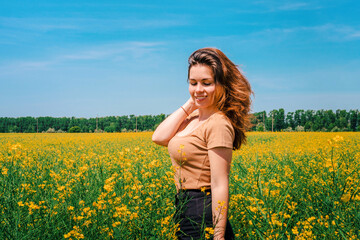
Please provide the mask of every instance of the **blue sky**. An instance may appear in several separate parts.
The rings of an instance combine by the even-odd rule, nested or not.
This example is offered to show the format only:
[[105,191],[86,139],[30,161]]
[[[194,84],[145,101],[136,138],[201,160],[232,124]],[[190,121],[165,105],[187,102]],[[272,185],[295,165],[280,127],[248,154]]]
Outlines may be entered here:
[[87,117],[121,115],[169,114],[183,104],[189,97],[187,82],[187,58],[196,49],[204,47],[217,47],[239,66],[250,82],[255,93],[252,112],[284,108],[286,112],[302,109],[358,109],[360,100],[360,2],[327,0],[297,1],[278,0],[260,1],[214,1],[210,0],[182,1],[0,1],[0,117],[39,116],[64,116]]

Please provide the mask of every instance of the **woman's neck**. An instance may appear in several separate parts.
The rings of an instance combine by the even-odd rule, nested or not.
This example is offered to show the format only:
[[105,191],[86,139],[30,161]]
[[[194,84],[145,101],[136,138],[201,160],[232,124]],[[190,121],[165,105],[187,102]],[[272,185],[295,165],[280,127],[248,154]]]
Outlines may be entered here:
[[207,119],[209,117],[216,112],[220,111],[215,107],[211,107],[211,108],[198,109],[199,113],[199,121],[203,121]]

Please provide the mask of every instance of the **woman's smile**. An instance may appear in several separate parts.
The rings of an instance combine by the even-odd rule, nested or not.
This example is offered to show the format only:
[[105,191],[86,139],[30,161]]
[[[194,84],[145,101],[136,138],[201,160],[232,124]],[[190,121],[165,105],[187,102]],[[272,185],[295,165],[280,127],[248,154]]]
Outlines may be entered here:
[[194,101],[196,106],[200,109],[212,109],[215,105],[215,101],[214,101],[216,85],[214,80],[213,73],[212,69],[206,65],[199,64],[191,67],[189,74],[189,92]]
[[195,98],[198,102],[202,101],[206,99],[206,96],[201,97],[197,96]]

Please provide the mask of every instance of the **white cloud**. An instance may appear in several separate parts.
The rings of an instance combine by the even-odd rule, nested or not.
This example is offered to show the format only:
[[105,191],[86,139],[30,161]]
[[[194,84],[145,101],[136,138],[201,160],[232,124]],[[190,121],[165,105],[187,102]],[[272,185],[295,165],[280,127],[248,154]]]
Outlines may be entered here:
[[33,30],[44,31],[62,29],[77,29],[78,27],[70,20],[51,18],[25,18],[5,17],[1,17],[0,20],[2,26],[5,27],[15,29],[22,29]]
[[262,39],[266,39],[270,37],[277,40],[282,41],[289,37],[290,37],[296,34],[307,33],[318,34],[320,38],[323,38],[327,40],[334,41],[348,41],[355,40],[360,38],[360,28],[352,26],[342,25],[337,25],[329,23],[315,26],[301,26],[286,28],[269,28],[258,31],[250,34],[249,36],[259,40]]
[[313,2],[308,1],[306,2],[300,1],[302,2],[297,2],[285,0],[281,0],[273,1],[265,0],[267,1],[258,1],[254,2],[254,4],[265,9],[265,10],[261,11],[261,10],[256,12],[261,13],[275,12],[284,11],[288,11],[309,10],[315,10],[323,8],[323,7],[318,4],[319,3],[313,1]]
[[3,64],[0,68],[0,75],[17,74],[23,71],[43,70],[59,64],[71,61],[81,61],[104,60],[109,60],[114,62],[118,62],[124,60],[137,59],[142,58],[160,50],[165,43],[163,42],[147,42],[133,41],[131,42],[126,42],[112,43],[94,46],[89,46],[73,51],[69,49],[65,50],[65,51],[69,52],[64,54],[64,50],[60,53],[56,55],[50,56],[45,59],[34,59],[26,61],[27,60],[17,60]]
[[79,51],[74,54],[62,55],[57,58],[62,61],[65,60],[98,60],[106,58],[112,58],[117,57],[120,55],[125,55],[132,58],[137,58],[150,53],[157,50],[163,43],[161,42],[144,42],[135,41],[131,42],[124,42],[118,43],[108,44],[92,47]]
[[122,18],[58,18],[54,17],[32,18],[8,17],[0,17],[0,25],[4,28],[16,30],[16,29],[20,29],[44,32],[55,30],[72,30],[88,32],[97,32],[116,31],[120,29],[133,29],[164,28],[188,25],[189,23],[188,18],[183,14],[176,15],[172,14],[149,18],[139,17],[129,17],[121,19]]
[[306,67],[301,67],[301,69],[293,69],[292,71],[288,71],[279,69],[268,73],[255,73],[249,76],[249,78],[256,94],[279,93],[314,92],[320,93],[322,94],[329,91],[332,91],[337,93],[342,92],[351,92],[360,88],[360,83],[359,79],[360,73],[360,69],[356,66],[360,66],[360,60],[347,61],[343,60],[341,64],[335,62],[333,63],[320,64]]
[[286,78],[275,76],[266,76],[268,77],[260,76],[251,76],[251,75],[247,77],[252,80],[251,81],[252,86],[253,84],[254,92],[257,89],[261,89],[262,91],[266,90],[267,91],[274,91],[278,92],[290,90],[294,87],[293,86],[292,82],[290,82],[288,78]]
[[277,9],[282,10],[297,10],[305,8],[309,6],[309,4],[308,3],[300,2],[294,2],[290,3],[286,3],[283,5],[277,6]]

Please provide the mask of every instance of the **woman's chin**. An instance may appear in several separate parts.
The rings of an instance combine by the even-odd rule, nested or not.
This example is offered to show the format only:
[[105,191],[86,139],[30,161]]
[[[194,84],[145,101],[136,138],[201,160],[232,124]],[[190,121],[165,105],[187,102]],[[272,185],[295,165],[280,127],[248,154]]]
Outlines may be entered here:
[[204,108],[204,105],[202,104],[197,103],[195,104],[198,109]]
[[212,107],[210,105],[200,104],[196,104],[197,109],[209,109]]

